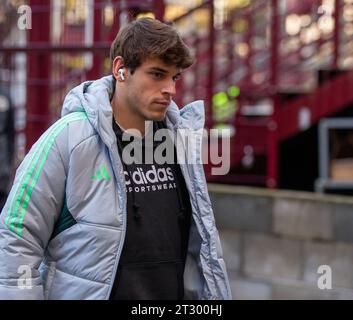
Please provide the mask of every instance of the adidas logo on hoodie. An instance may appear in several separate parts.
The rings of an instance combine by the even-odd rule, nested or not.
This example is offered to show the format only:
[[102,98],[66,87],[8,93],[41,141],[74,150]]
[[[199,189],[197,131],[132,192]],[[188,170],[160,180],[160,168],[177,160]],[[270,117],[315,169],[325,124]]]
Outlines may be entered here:
[[132,191],[132,187],[131,178],[133,183],[135,192],[156,191],[176,188],[175,178],[172,169],[169,167],[166,168],[164,167],[156,169],[155,165],[152,165],[150,170],[144,171],[144,167],[137,167],[132,171],[124,171],[127,189],[128,193]]

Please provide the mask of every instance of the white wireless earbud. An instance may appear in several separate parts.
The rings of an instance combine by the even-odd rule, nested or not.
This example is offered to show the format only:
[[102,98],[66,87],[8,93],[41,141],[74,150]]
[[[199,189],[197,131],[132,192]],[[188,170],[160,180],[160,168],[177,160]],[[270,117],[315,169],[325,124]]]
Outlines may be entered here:
[[121,80],[125,80],[123,70],[122,68],[118,70],[118,73],[121,79]]

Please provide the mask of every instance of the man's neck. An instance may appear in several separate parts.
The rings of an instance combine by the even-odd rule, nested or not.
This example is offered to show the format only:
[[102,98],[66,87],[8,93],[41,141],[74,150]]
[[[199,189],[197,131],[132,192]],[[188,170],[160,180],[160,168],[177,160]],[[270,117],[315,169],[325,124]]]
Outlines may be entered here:
[[120,103],[117,98],[113,97],[116,98],[112,100],[111,103],[114,118],[116,122],[119,126],[125,130],[134,129],[138,131],[142,138],[145,134],[145,119],[141,118],[139,115],[132,112],[130,108],[126,104]]

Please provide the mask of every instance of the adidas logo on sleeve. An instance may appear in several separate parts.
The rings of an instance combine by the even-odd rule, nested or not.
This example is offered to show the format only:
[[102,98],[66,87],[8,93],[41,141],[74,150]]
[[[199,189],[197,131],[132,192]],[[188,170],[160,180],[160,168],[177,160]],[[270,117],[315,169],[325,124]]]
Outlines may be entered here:
[[97,181],[104,180],[108,181],[110,180],[110,176],[108,171],[106,165],[101,165],[97,171],[95,175],[91,176],[91,180],[93,181]]

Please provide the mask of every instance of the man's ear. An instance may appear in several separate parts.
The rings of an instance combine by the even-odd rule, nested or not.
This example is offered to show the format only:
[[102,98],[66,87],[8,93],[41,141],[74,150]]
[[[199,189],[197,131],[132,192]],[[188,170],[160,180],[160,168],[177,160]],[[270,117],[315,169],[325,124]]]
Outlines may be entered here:
[[[118,56],[113,60],[112,73],[114,77],[117,81],[124,81],[125,67],[124,68],[123,58],[120,56]],[[123,72],[123,76],[121,76],[121,72]],[[122,69],[124,71],[118,71]]]

